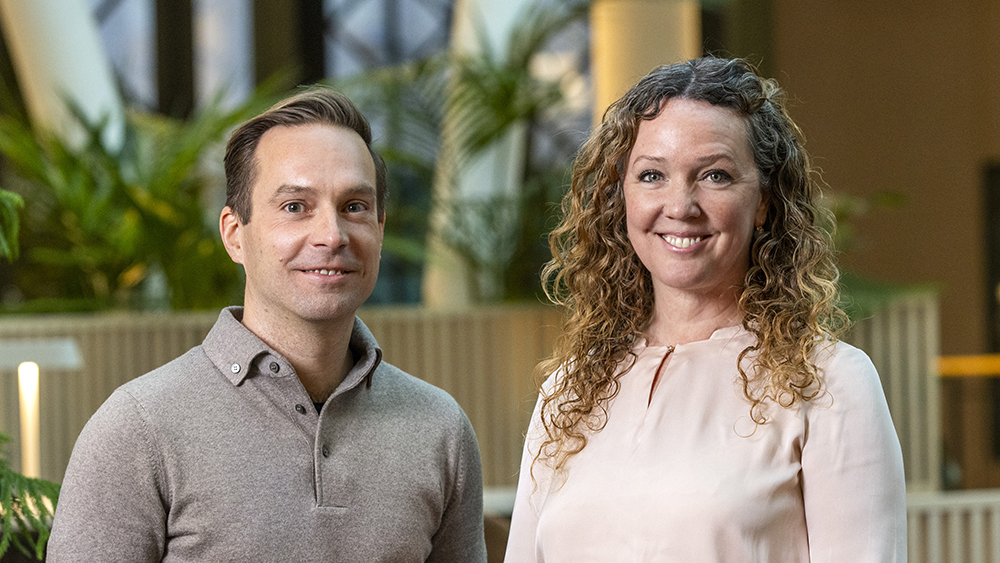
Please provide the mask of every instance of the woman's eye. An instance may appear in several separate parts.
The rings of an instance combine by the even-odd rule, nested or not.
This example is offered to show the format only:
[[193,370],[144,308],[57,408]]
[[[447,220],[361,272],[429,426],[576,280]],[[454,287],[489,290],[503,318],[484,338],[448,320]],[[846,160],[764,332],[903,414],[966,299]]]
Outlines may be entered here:
[[704,177],[711,182],[716,183],[723,183],[731,181],[732,178],[730,174],[722,170],[710,170]]
[[657,182],[663,179],[663,175],[657,171],[653,170],[648,170],[639,174],[639,180],[642,182]]

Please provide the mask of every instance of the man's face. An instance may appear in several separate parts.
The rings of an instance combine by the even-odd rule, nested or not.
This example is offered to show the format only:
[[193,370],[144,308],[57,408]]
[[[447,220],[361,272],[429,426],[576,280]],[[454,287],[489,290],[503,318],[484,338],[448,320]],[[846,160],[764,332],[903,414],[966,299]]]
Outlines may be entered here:
[[251,219],[242,225],[231,208],[225,208],[219,221],[223,239],[232,260],[244,266],[246,273],[244,324],[259,334],[281,329],[284,324],[304,321],[313,323],[352,322],[355,312],[371,293],[377,279],[384,224],[376,209],[376,175],[374,163],[363,140],[353,130],[322,124],[279,126],[268,130],[261,138],[255,152],[257,175],[251,194]]

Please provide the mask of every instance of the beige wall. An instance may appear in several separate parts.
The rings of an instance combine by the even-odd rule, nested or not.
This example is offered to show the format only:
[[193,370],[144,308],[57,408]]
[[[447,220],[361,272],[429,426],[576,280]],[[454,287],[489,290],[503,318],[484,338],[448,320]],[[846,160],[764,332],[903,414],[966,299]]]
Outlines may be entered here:
[[1000,155],[1000,134],[997,127],[1000,82],[998,9],[988,0],[963,0],[940,2],[933,0],[850,0],[834,2],[823,0],[773,0],[773,68],[778,79],[795,98],[791,112],[805,132],[808,147],[833,191],[863,195],[886,189],[906,194],[908,200],[901,209],[875,210],[857,224],[864,244],[844,256],[844,264],[860,273],[892,282],[939,282],[942,292],[942,351],[947,354],[984,352],[987,344],[984,332],[985,282],[981,185],[981,164]]

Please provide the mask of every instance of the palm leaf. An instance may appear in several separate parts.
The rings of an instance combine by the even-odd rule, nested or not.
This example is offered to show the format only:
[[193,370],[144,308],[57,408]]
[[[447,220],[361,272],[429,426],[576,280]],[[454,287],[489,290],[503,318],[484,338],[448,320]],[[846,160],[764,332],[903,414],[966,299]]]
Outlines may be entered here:
[[[26,556],[42,559],[59,493],[60,485],[41,479],[28,478],[13,471],[2,456],[0,458],[0,557],[13,546]],[[9,437],[0,433],[0,447],[9,441]]]
[[23,198],[14,193],[0,189],[0,258],[6,258],[12,260],[16,259],[18,255],[19,210],[23,208],[24,204]]

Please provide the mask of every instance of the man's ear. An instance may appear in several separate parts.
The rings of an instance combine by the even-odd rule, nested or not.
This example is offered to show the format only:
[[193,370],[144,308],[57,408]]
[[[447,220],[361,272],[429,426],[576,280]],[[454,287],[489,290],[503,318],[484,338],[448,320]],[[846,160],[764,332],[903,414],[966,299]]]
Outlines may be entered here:
[[228,205],[222,211],[220,217],[220,232],[222,240],[227,251],[233,261],[238,264],[243,264],[242,234],[244,226],[241,224],[237,215]]

